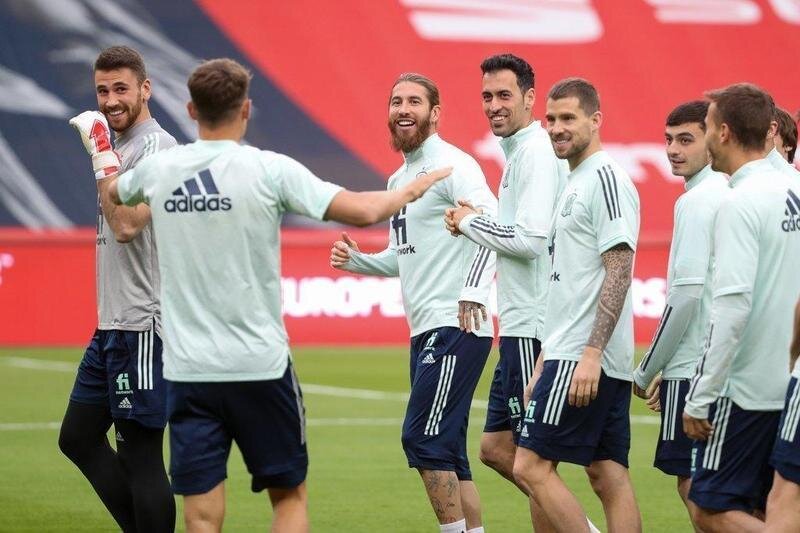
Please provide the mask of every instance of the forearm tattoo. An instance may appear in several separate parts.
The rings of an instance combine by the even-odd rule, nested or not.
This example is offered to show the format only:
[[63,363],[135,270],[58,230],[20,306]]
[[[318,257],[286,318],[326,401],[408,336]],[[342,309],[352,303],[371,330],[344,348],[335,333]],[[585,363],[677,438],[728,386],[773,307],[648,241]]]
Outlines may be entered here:
[[605,348],[614,330],[622,311],[631,282],[634,253],[627,244],[620,244],[604,252],[601,256],[606,274],[602,286],[595,321],[587,345],[601,350]]

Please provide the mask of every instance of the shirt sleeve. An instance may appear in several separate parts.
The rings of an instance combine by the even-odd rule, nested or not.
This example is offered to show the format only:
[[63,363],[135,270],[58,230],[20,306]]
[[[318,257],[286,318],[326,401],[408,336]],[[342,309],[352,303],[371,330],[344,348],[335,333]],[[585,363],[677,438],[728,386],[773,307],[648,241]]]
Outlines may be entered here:
[[727,379],[737,346],[750,314],[752,290],[757,270],[760,234],[755,216],[748,208],[746,203],[740,198],[736,201],[726,200],[719,209],[714,231],[714,247],[715,263],[711,317],[711,328],[709,332],[708,348],[699,361],[687,397],[686,412],[698,419],[707,418],[709,406],[718,398]]
[[[451,199],[452,204],[461,199],[469,201],[474,207],[482,209],[483,213],[493,218],[497,217],[497,200],[489,189],[484,176],[478,164],[474,160],[470,159],[461,164],[448,179],[452,193]],[[488,306],[491,284],[494,278],[496,263],[496,252],[482,246],[478,246],[474,254],[465,254],[465,262],[462,266],[462,272],[466,272],[460,297],[460,301],[471,301]]]
[[514,184],[518,201],[514,225],[501,225],[491,216],[485,214],[464,216],[458,229],[471,240],[500,254],[529,259],[535,259],[546,250],[546,243],[559,188],[559,172],[556,162],[544,157],[536,157],[534,149],[527,149],[520,153],[515,166],[524,170],[518,174],[519,178]]
[[267,164],[277,173],[278,193],[282,208],[286,211],[306,216],[318,220],[322,220],[332,200],[343,188],[338,185],[325,181],[319,178],[303,165],[290,157],[278,154]]
[[598,252],[601,254],[619,244],[626,244],[635,252],[637,243],[639,224],[639,201],[638,194],[632,182],[624,176],[618,176],[615,170],[609,165],[597,169],[597,181],[592,202],[592,213],[596,234]]
[[117,192],[122,203],[129,206],[133,206],[143,202],[149,204],[149,199],[146,198],[144,192],[144,178],[147,172],[148,165],[143,162],[134,168],[118,176],[117,181]]
[[399,265],[395,248],[389,247],[381,252],[373,254],[367,254],[351,250],[350,260],[344,265],[343,270],[359,274],[386,277],[395,277],[399,276]]

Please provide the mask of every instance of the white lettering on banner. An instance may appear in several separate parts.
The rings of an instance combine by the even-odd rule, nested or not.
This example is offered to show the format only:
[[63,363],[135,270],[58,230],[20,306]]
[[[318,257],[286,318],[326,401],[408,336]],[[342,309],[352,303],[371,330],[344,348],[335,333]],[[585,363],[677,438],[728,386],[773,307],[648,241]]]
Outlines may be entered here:
[[[604,32],[601,20],[590,0],[531,0],[524,2],[516,0],[400,0],[401,4],[410,9],[409,20],[418,35],[425,39],[470,42],[486,42],[560,44],[583,43],[599,40]],[[664,24],[757,25],[763,20],[762,10],[755,0],[643,0],[654,9],[654,18]],[[800,25],[800,0],[769,0],[775,15],[785,23]]]
[[602,24],[597,13],[591,5],[591,0],[530,0],[524,3],[517,0],[401,0],[402,4],[410,9],[409,19],[416,32],[424,39],[437,40],[530,43],[581,43],[594,41],[600,38],[603,32]]
[[[646,182],[653,171],[648,172],[647,165],[657,169],[662,178],[669,182],[684,184],[684,177],[673,175],[665,152],[664,145],[660,143],[639,142],[627,144],[619,143],[604,143],[603,147],[628,173],[633,181],[637,183]],[[480,158],[495,161],[501,169],[505,162],[505,158],[497,138],[489,131],[483,138],[473,143],[473,151]]]
[[14,256],[9,253],[0,253],[0,285],[2,285],[3,280],[2,276],[5,270],[13,266],[14,264]]
[[[377,316],[387,318],[395,318],[404,317],[404,312],[399,278],[360,277],[346,276],[336,278],[320,277],[298,278],[282,277],[283,311],[284,315],[295,318],[316,317],[322,316],[347,318]],[[644,280],[635,278],[632,283],[633,312],[636,317],[658,319],[662,313],[665,301],[666,280],[662,278],[651,278]],[[492,283],[490,301],[495,315],[497,308],[496,284]]]

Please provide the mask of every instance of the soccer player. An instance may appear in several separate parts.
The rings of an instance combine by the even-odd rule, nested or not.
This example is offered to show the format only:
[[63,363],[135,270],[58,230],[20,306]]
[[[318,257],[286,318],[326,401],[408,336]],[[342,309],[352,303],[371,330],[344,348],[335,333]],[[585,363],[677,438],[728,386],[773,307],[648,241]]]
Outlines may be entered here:
[[[166,422],[165,386],[162,375],[162,346],[156,247],[147,206],[123,207],[108,202],[105,190],[109,182],[105,174],[97,172],[98,205],[96,251],[98,325],[81,361],[59,435],[59,446],[64,454],[78,466],[123,531],[173,531],[175,522],[175,503],[165,471],[162,453],[163,432]],[[94,64],[94,78],[98,107],[115,133],[113,148],[119,156],[122,170],[132,169],[148,156],[175,145],[175,140],[152,118],[148,108],[152,88],[140,53],[128,47],[115,46],[101,51]],[[116,434],[116,453],[109,444],[105,435],[113,422]],[[110,135],[96,137],[107,153],[113,154]]]
[[797,360],[800,355],[800,298],[795,307],[792,339],[789,352],[791,377],[774,447],[770,459],[770,464],[775,470],[772,486],[768,496],[766,518],[766,531],[788,533],[800,530],[800,435],[797,430],[800,407],[800,386],[800,368],[797,364]]
[[593,85],[583,79],[571,78],[558,82],[549,92],[546,107],[547,129],[557,156],[568,161],[571,172],[556,210],[550,245],[552,260],[545,326],[546,338],[533,375],[526,388],[527,403],[513,470],[517,482],[530,494],[555,530],[567,532],[589,531],[586,514],[557,473],[557,465],[562,461],[584,465],[593,489],[602,501],[610,531],[640,531],[640,517],[627,468],[630,439],[629,410],[633,364],[633,322],[630,286],[639,226],[639,196],[628,174],[602,149],[599,132],[602,121],[599,97]]
[[410,364],[411,390],[403,427],[402,442],[410,467],[418,469],[442,532],[482,532],[479,496],[472,480],[466,449],[466,436],[470,403],[490,350],[494,328],[487,310],[490,286],[495,270],[495,253],[466,239],[454,239],[442,225],[441,214],[461,199],[492,217],[496,215],[497,204],[476,161],[464,152],[446,142],[436,133],[441,112],[438,89],[432,80],[418,74],[403,74],[393,85],[389,101],[389,128],[394,149],[403,153],[404,163],[388,180],[388,190],[394,190],[433,168],[444,165],[453,166],[452,175],[435,186],[429,194],[395,214],[391,219],[389,248],[377,254],[361,254],[356,243],[345,234],[332,248],[332,267],[363,274],[399,277],[411,336]]
[[692,441],[683,432],[681,416],[685,397],[697,360],[702,352],[708,324],[711,300],[712,248],[713,225],[718,207],[728,190],[726,177],[711,169],[705,142],[705,121],[708,105],[707,101],[694,101],[679,105],[667,117],[665,130],[666,150],[674,175],[684,177],[686,191],[675,203],[673,235],[668,266],[666,306],[651,346],[634,372],[634,394],[661,407],[661,430],[657,446],[654,465],[666,474],[676,476],[678,493],[690,512],[694,505],[687,499],[690,482]]
[[[290,157],[238,144],[245,132],[252,107],[247,95],[251,74],[243,67],[230,59],[215,59],[199,65],[189,77],[189,115],[198,122],[199,141],[154,155],[109,184],[107,194],[114,203],[150,205],[158,248],[164,316],[164,370],[170,426],[171,472],[173,491],[184,496],[184,516],[187,532],[221,531],[224,515],[224,480],[232,439],[238,444],[252,478],[252,491],[267,489],[274,511],[272,531],[302,532],[308,529],[305,480],[307,468],[303,403],[281,316],[279,231],[282,213],[293,212],[316,218],[364,225],[383,220],[417,197],[448,171],[435,171],[394,191],[354,193],[323,181]],[[96,170],[113,176],[119,166],[110,150],[92,141],[104,125],[94,112],[85,112],[75,122],[92,149]]]
[[506,159],[499,189],[498,215],[496,219],[486,214],[480,214],[466,203],[448,210],[445,221],[453,235],[461,235],[497,253],[497,284],[500,332],[500,359],[495,369],[489,399],[488,412],[480,449],[480,460],[514,483],[512,470],[516,446],[521,429],[523,392],[540,351],[550,269],[547,246],[552,216],[569,171],[566,163],[556,157],[546,131],[531,115],[535,98],[534,71],[524,59],[510,54],[490,56],[481,63],[483,109],[493,133],[499,137]]
[[730,191],[718,210],[713,241],[715,262],[712,290],[711,320],[706,349],[699,361],[686,398],[683,416],[684,432],[696,441],[692,450],[693,468],[689,498],[698,508],[693,522],[702,531],[760,531],[764,523],[753,514],[763,512],[773,473],[768,463],[788,381],[785,355],[790,345],[792,309],[800,289],[796,268],[800,261],[800,232],[792,225],[800,208],[798,183],[775,170],[764,158],[763,146],[774,114],[774,102],[768,94],[751,84],[737,84],[705,93],[711,103],[706,118],[706,144],[712,159],[712,169],[728,174]]
[[798,143],[798,129],[797,124],[790,114],[783,109],[776,107],[775,112],[775,120],[777,123],[777,130],[774,139],[774,145],[779,154],[789,163],[793,163]]

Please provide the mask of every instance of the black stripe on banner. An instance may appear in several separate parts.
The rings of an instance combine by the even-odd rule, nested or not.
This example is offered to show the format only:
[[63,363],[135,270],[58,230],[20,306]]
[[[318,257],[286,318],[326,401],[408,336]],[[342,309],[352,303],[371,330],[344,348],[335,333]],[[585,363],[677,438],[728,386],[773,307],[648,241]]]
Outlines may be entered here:
[[479,266],[479,268],[475,274],[473,282],[470,286],[477,288],[479,284],[481,277],[489,258],[490,253],[488,249],[484,248],[482,249],[483,253],[484,251],[482,260]]
[[642,371],[645,371],[648,364],[649,364],[650,356],[655,350],[669,318],[674,307],[668,305],[662,315],[662,319],[650,349],[645,359],[642,363]]
[[614,217],[612,213],[612,209],[610,204],[609,197],[604,176],[601,170],[598,168],[597,172],[600,179],[607,208],[608,214],[611,221]]
[[495,236],[499,238],[514,238],[513,229],[511,233],[503,232],[507,230],[501,230],[500,227],[495,224],[480,223],[478,219],[474,219],[470,224],[475,230]]
[[[787,192],[790,200],[793,201],[795,207],[796,207],[797,211],[794,211],[793,214],[797,214],[800,210],[800,200],[791,189],[788,189]],[[788,199],[787,202],[788,204]]]

